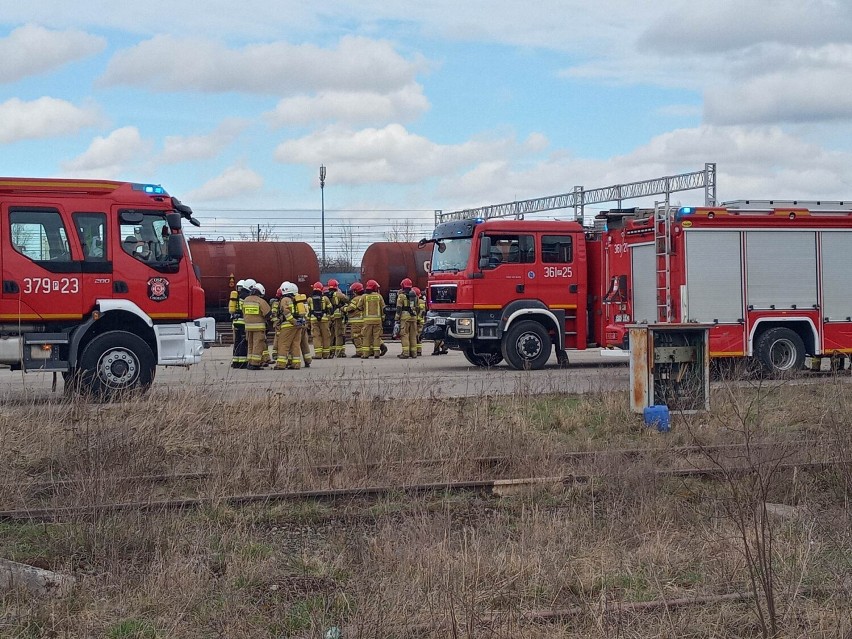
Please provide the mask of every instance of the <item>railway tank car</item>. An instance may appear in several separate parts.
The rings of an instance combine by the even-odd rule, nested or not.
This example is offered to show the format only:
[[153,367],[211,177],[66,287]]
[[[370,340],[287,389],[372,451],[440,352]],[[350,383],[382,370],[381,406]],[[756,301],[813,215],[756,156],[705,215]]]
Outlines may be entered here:
[[424,265],[431,259],[431,244],[424,248],[418,248],[417,242],[377,242],[372,244],[366,249],[361,262],[361,281],[365,282],[369,279],[375,279],[379,284],[383,295],[387,296],[389,292],[397,290],[402,279],[407,277],[411,278],[418,288],[425,290],[428,280],[428,274]]
[[193,262],[199,268],[201,283],[205,291],[205,304],[208,313],[220,321],[228,318],[227,306],[231,285],[231,275],[236,279],[252,278],[265,285],[268,292],[271,296],[285,279],[296,283],[301,291],[307,293],[312,283],[320,279],[320,266],[315,252],[309,244],[302,242],[266,242],[211,240],[203,238],[190,238],[189,244]]
[[361,281],[365,282],[372,278],[379,283],[380,290],[386,301],[383,329],[384,333],[390,333],[393,326],[396,303],[396,294],[402,279],[411,278],[415,286],[425,292],[428,281],[428,273],[425,265],[431,258],[431,244],[424,248],[418,248],[417,242],[378,242],[372,244],[366,249],[361,262]]

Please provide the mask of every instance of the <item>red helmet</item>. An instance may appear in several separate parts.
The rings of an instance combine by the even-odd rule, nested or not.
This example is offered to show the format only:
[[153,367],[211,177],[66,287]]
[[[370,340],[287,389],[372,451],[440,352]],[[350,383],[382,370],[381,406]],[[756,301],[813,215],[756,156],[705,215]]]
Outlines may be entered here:
[[315,291],[320,291],[320,293],[323,289],[323,285],[320,281],[316,282],[312,285],[312,290]]
[[327,284],[329,288],[338,288],[339,284],[338,280],[334,279],[329,279],[328,284]]
[[369,279],[366,283],[365,287],[367,291],[376,291],[379,289],[379,285],[377,281],[373,279]]
[[412,288],[413,284],[412,280],[409,278],[404,278],[401,282],[400,284],[401,288]]
[[421,290],[417,287],[412,287],[412,290],[418,298],[421,294]]
[[357,282],[352,283],[350,287],[350,291],[355,293],[359,293],[363,292],[364,288],[364,285],[360,282],[355,281]]

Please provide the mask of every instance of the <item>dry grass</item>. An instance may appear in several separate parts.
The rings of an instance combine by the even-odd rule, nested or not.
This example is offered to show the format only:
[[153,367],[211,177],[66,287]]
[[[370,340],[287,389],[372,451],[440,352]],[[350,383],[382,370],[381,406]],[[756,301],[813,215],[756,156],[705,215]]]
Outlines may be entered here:
[[[729,507],[740,483],[658,478],[650,472],[664,454],[647,458],[595,464],[596,480],[559,489],[538,486],[505,498],[468,495],[396,496],[374,501],[276,503],[236,509],[221,504],[183,512],[107,513],[50,524],[0,523],[0,556],[74,574],[79,582],[73,594],[61,600],[36,599],[19,590],[0,595],[0,637],[321,637],[330,626],[341,627],[344,637],[752,637],[762,633],[753,602],[620,614],[607,613],[609,603],[744,591],[750,587],[742,539]],[[773,455],[788,454],[784,444],[808,439],[807,454],[852,460],[852,423],[846,380],[827,378],[819,385],[724,383],[714,388],[711,414],[676,417],[671,434],[651,432],[628,410],[627,395],[533,396],[522,386],[511,396],[411,402],[296,396],[277,390],[238,398],[200,390],[160,391],[119,404],[7,402],[0,414],[0,510],[38,505],[86,505],[180,495],[216,497],[237,493],[398,484],[494,476],[556,476],[567,471],[557,455],[568,451],[666,447],[695,443],[776,442]],[[849,601],[852,597],[852,474],[849,465],[820,472],[780,472],[772,477],[767,494],[770,501],[801,507],[795,518],[770,518],[781,637],[846,637],[852,630]],[[524,620],[523,612],[574,606],[585,612],[547,625]],[[204,471],[203,479],[164,484],[138,480],[139,475]],[[502,455],[510,459],[498,468],[484,468],[471,458]],[[37,494],[33,485],[51,478],[70,482],[58,489]],[[743,461],[761,469],[768,456],[756,448]],[[414,459],[441,460],[436,464],[416,465]],[[340,468],[319,472],[314,466],[331,464]]]

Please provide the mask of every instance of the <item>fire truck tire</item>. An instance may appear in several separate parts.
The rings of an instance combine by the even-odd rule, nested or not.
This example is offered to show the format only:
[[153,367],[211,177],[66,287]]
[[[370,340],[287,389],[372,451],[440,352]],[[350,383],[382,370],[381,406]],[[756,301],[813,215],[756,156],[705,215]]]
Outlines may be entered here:
[[495,366],[504,360],[501,353],[474,353],[472,348],[465,348],[463,353],[468,362],[477,367],[488,367]]
[[154,380],[156,365],[153,353],[147,343],[136,335],[125,331],[110,331],[95,337],[84,349],[80,358],[80,391],[91,395],[95,398],[107,400],[125,392],[137,390],[146,391]]
[[758,360],[766,373],[772,376],[781,376],[799,371],[804,366],[805,348],[803,341],[799,335],[790,329],[782,327],[776,327],[767,330],[759,337],[755,347]]
[[537,370],[543,368],[550,357],[552,346],[548,332],[542,325],[534,321],[527,320],[514,323],[504,335],[502,343],[502,355],[512,368],[519,370]]

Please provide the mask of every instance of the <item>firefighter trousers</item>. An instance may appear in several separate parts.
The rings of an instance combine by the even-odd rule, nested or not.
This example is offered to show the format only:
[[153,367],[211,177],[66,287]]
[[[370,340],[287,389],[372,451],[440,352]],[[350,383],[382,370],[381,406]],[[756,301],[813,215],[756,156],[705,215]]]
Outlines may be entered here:
[[314,354],[317,359],[328,359],[331,352],[331,336],[328,319],[319,319],[313,318],[311,321],[311,331],[314,348]]
[[302,361],[301,354],[301,329],[291,324],[284,324],[279,330],[276,336],[277,354],[275,369],[293,368],[297,369],[301,368]]
[[417,322],[416,317],[409,316],[400,320],[400,333],[402,348],[402,357],[416,357],[417,353]]
[[374,323],[365,321],[362,326],[361,339],[361,345],[360,354],[362,358],[369,358],[371,355],[377,358],[380,356],[382,328],[381,322],[377,321]]
[[246,339],[245,325],[242,323],[232,323],[234,339],[232,355],[232,366],[238,366],[243,367],[247,364],[248,346]]
[[338,318],[333,318],[330,320],[329,327],[331,335],[331,344],[330,348],[332,357],[345,356],[345,330],[344,321],[342,317]]
[[310,367],[313,357],[312,358],[309,342],[309,335],[306,327],[299,328],[300,334],[300,348],[305,368],[306,367]]
[[266,332],[265,327],[254,329],[246,329],[246,339],[248,348],[247,361],[249,366],[261,366],[263,354],[267,346],[266,341]]

